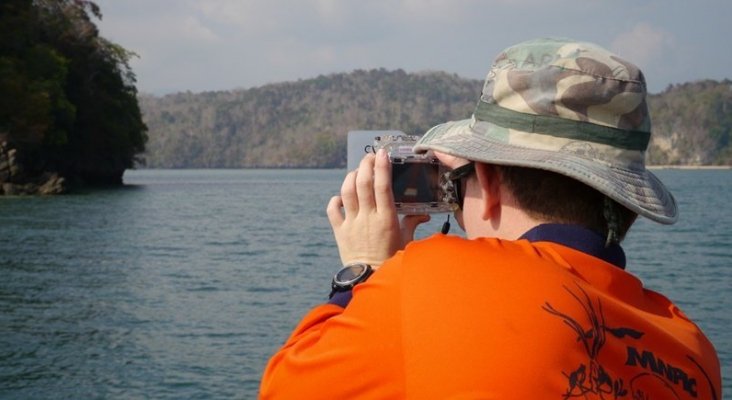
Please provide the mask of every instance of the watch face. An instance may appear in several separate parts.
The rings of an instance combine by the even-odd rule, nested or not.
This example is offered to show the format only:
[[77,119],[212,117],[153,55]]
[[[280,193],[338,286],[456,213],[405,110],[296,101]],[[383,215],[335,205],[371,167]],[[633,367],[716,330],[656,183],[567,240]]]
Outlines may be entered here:
[[335,293],[349,291],[356,285],[366,280],[374,272],[370,265],[358,263],[360,264],[352,264],[344,267],[336,273],[332,281],[331,286],[332,290],[330,296],[331,299]]
[[368,266],[364,264],[354,264],[340,270],[336,276],[336,282],[341,285],[347,285],[352,283],[357,280],[365,273],[368,268]]

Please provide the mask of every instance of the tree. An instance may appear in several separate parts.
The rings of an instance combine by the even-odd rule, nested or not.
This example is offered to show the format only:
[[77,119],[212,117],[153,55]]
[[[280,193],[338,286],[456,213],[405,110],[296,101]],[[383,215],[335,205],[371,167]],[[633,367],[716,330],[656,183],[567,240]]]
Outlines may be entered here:
[[144,151],[147,128],[143,122],[137,99],[134,74],[128,63],[135,54],[101,37],[91,18],[102,18],[99,7],[89,0],[4,0],[0,5],[0,25],[4,26],[0,38],[0,141],[6,141],[22,155],[20,159],[28,173],[25,178],[51,171],[85,184],[119,184],[125,169],[133,166],[136,155]]

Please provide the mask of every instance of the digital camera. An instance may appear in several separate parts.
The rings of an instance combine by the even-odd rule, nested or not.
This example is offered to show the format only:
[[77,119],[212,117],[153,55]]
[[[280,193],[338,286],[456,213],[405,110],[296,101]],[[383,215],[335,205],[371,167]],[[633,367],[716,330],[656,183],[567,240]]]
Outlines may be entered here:
[[457,208],[454,189],[451,181],[447,179],[448,168],[437,159],[431,151],[425,154],[415,154],[412,149],[420,137],[412,135],[398,134],[396,135],[386,135],[374,137],[373,148],[374,152],[382,148],[386,150],[392,169],[392,186],[396,208],[400,214],[422,214],[452,212]]

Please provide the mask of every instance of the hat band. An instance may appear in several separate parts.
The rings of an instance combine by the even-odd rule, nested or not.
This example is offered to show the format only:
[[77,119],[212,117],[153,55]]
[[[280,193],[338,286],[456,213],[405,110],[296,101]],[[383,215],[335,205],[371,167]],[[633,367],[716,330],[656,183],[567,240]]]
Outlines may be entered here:
[[582,121],[575,121],[553,116],[528,114],[501,107],[496,104],[480,100],[473,115],[478,120],[488,122],[506,128],[531,133],[545,134],[561,138],[591,142],[603,144],[618,148],[629,150],[646,151],[650,137],[650,132],[634,130],[627,130],[604,126]]

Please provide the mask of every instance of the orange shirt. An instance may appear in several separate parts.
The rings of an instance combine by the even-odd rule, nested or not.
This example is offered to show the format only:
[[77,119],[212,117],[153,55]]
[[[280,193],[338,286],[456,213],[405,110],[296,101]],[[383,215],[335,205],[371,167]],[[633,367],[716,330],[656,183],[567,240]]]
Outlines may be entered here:
[[638,279],[622,269],[590,255],[556,243],[487,239],[469,240],[437,234],[430,239],[414,242],[387,262],[365,282],[354,289],[353,298],[346,308],[331,304],[318,306],[305,316],[282,348],[272,357],[264,373],[259,394],[262,399],[614,399],[721,399],[720,366],[714,348],[697,326],[664,296],[644,288]]

